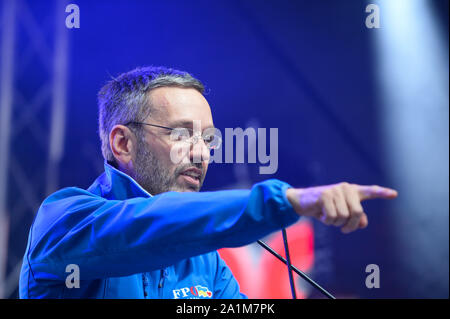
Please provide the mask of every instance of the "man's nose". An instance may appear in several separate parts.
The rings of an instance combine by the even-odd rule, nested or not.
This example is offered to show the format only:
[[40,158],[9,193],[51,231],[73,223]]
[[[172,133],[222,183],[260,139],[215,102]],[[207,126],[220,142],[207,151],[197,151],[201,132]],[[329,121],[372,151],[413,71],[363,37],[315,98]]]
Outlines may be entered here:
[[190,158],[191,162],[196,163],[200,163],[204,161],[205,161],[209,162],[210,156],[210,151],[208,147],[206,145],[202,137],[198,135],[196,143],[193,143],[191,147]]

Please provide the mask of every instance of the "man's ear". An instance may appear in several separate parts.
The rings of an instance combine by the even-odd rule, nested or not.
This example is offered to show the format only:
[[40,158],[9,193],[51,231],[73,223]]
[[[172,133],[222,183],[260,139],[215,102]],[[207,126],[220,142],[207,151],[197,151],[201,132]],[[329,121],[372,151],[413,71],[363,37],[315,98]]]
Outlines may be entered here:
[[109,135],[109,141],[111,150],[119,166],[130,168],[132,167],[132,162],[134,158],[135,154],[136,146],[137,141],[135,136],[129,128],[123,125],[115,125],[112,129]]

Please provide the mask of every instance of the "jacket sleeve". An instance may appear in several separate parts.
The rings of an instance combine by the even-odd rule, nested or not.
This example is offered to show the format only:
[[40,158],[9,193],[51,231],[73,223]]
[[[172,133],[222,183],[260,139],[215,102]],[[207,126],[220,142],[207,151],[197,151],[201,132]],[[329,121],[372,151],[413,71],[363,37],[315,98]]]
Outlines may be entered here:
[[223,247],[234,247],[246,245],[270,233],[296,222],[299,218],[286,198],[285,192],[290,185],[278,180],[272,179],[254,185],[251,190],[232,190],[211,192],[189,193],[168,192],[149,198],[140,197],[124,200],[108,200],[78,188],[65,188],[48,197],[41,206],[31,228],[26,256],[32,274],[36,280],[63,280],[67,277],[66,266],[73,263],[79,266],[81,280],[89,280],[110,277],[128,276],[132,274],[160,269],[184,259],[216,250]]

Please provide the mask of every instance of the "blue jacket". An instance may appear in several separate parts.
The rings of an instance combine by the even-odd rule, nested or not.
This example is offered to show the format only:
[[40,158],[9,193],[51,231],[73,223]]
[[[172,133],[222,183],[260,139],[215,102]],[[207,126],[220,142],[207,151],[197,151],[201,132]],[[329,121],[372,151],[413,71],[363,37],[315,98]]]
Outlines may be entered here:
[[[255,184],[251,190],[233,190],[210,192],[169,192],[152,196],[126,174],[105,163],[105,172],[86,190],[74,187],[64,188],[52,194],[41,204],[30,230],[20,277],[19,294],[21,298],[243,298],[237,282],[229,269],[216,250],[225,247],[235,247],[249,244],[264,236],[296,222],[299,218],[286,198],[285,191],[290,185],[274,179]],[[77,277],[79,285],[74,287]]]

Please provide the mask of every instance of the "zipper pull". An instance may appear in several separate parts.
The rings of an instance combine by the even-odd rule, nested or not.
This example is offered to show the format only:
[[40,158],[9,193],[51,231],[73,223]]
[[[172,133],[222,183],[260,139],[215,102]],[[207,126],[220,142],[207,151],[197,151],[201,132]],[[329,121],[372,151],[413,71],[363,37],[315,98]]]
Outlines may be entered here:
[[147,273],[142,273],[143,287],[144,297],[146,298],[148,295],[147,290],[148,282]]
[[159,280],[158,288],[163,288],[165,275],[166,275],[166,271],[162,269],[161,268],[160,282]]

